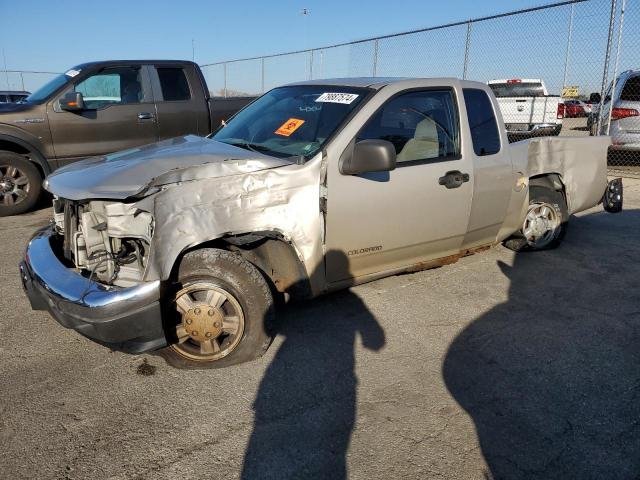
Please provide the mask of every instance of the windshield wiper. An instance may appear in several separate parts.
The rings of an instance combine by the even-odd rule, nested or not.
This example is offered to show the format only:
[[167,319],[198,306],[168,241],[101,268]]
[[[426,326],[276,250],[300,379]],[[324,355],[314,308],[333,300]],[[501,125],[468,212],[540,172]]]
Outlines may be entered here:
[[229,142],[230,145],[236,146],[242,148],[248,149],[248,150],[260,153],[270,153],[275,154],[278,156],[282,155],[282,153],[271,149],[265,146],[248,142]]

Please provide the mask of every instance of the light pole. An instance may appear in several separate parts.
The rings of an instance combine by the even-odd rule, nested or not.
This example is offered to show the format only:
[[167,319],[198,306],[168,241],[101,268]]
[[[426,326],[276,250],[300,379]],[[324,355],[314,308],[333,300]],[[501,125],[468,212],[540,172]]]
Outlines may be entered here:
[[564,73],[563,77],[562,90],[564,90],[566,86],[567,81],[568,67],[571,49],[572,34],[573,30],[574,12],[575,5],[571,3],[569,26],[567,43],[565,59]]
[[301,11],[301,15],[303,16],[304,42],[304,47],[309,53],[309,66],[308,79],[311,80],[313,73],[313,50],[309,50],[308,27],[308,23],[306,19],[310,15],[311,11],[307,8],[303,8]]
[[618,34],[616,50],[616,56],[612,78],[612,84],[611,99],[609,103],[609,108],[608,117],[609,121],[607,122],[606,135],[609,135],[610,131],[611,119],[612,112],[615,95],[616,83],[616,78],[619,65],[622,36],[624,21],[625,10],[626,6],[626,0],[622,0],[621,10],[618,30]]
[[2,50],[4,65],[5,74],[7,86],[7,90],[11,90],[9,82],[9,79],[7,67],[6,57],[4,47]]
[[607,86],[609,65],[611,52],[611,46],[613,37],[616,12],[617,0],[611,0],[611,10],[607,44],[604,63],[603,75],[601,87],[601,98],[598,113],[598,118],[597,122],[596,135],[599,135],[602,124],[603,111],[605,98],[605,91]]

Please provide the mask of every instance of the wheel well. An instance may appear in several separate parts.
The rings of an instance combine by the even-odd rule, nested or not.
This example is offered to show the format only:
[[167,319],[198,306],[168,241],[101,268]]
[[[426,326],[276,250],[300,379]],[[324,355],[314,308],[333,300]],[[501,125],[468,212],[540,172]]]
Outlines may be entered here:
[[[275,291],[288,295],[293,298],[299,299],[311,296],[310,283],[304,266],[293,245],[284,238],[279,232],[257,232],[237,235],[230,235],[204,243],[189,249],[191,251],[202,248],[217,248],[234,252],[238,254],[259,269]],[[176,271],[179,260],[174,268]]]
[[8,141],[4,140],[0,140],[0,150],[9,151],[23,155],[30,153],[28,149],[21,145]]
[[41,155],[37,152],[28,148],[25,146],[15,142],[9,141],[11,140],[0,139],[0,151],[7,151],[19,154],[24,156],[34,163],[38,169],[42,178],[44,178],[48,172],[46,172],[42,162],[43,161]]
[[567,200],[565,186],[560,175],[556,173],[548,173],[534,176],[530,178],[529,183],[530,186],[539,186],[549,188],[556,191],[561,192],[565,199],[565,201]]

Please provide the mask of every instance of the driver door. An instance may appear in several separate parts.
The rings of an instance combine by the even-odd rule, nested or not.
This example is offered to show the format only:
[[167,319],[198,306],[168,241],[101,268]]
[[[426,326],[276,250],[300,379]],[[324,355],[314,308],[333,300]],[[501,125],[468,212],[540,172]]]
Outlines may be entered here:
[[[354,140],[376,139],[387,140],[394,144],[397,155],[396,169],[392,171],[354,175],[341,175],[337,162],[329,166],[327,181],[326,246],[326,273],[329,284],[405,267],[458,253],[467,229],[472,198],[473,172],[472,158],[461,155],[460,144],[460,123],[454,89],[441,88],[401,93],[388,100],[371,118]],[[455,171],[468,175],[459,187],[446,188],[440,179]],[[349,262],[340,261],[346,256]]]
[[[49,120],[56,156],[60,165],[85,157],[106,154],[154,142],[158,140],[155,106],[145,69],[141,66],[123,66],[104,69],[80,80],[72,87],[74,91],[83,93],[86,109],[78,112],[63,111],[59,105],[59,97],[49,105]],[[71,91],[66,89],[61,96]]]

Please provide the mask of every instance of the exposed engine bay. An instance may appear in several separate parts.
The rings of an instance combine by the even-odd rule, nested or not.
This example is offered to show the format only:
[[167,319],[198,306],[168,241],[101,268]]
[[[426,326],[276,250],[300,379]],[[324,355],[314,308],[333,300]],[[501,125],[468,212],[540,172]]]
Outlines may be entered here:
[[143,211],[130,204],[111,201],[102,201],[76,202],[55,197],[53,205],[56,230],[63,238],[63,254],[66,260],[71,262],[91,278],[105,284],[126,287],[141,281],[145,271],[149,254],[149,247],[153,233],[153,218],[151,214]]

